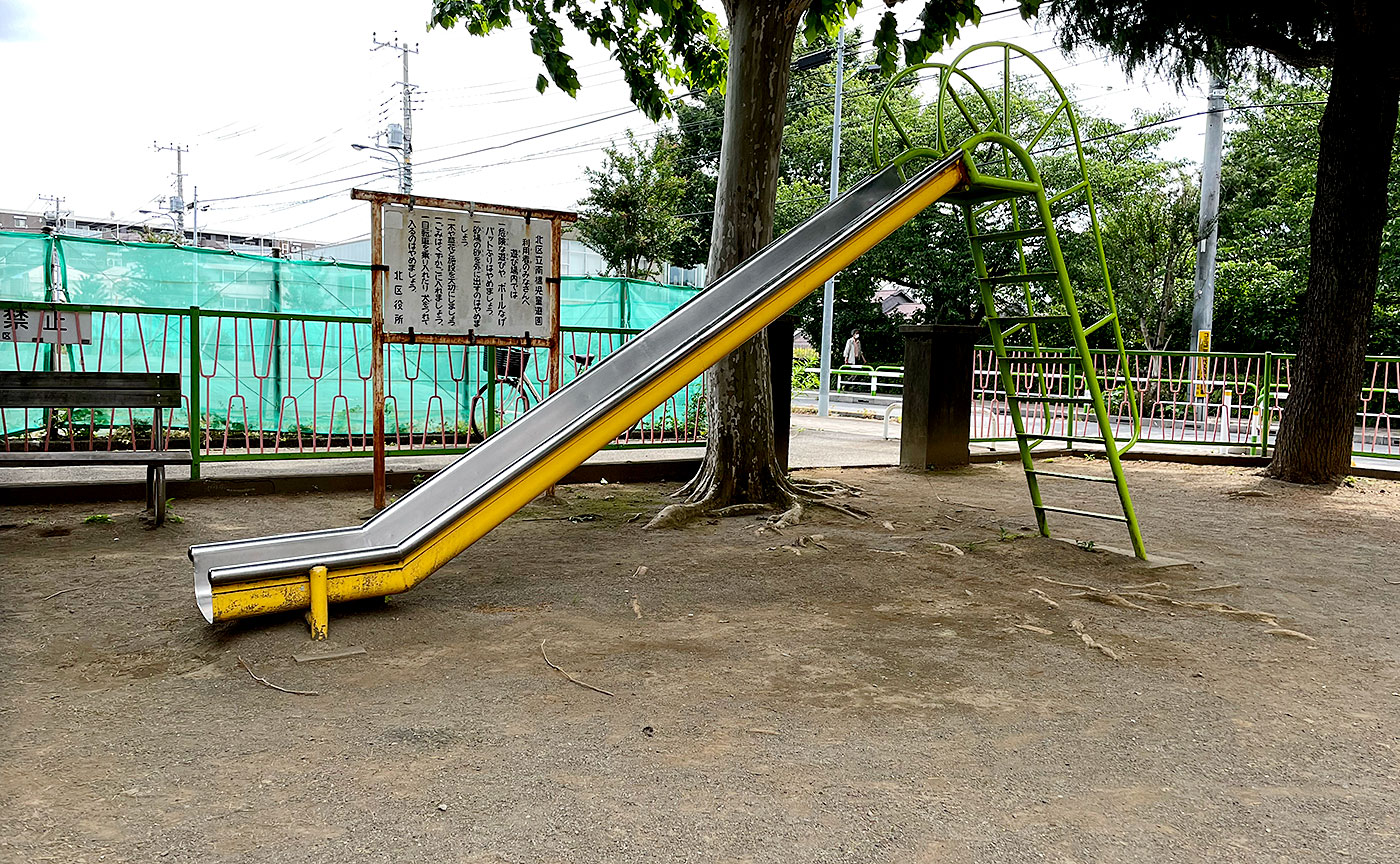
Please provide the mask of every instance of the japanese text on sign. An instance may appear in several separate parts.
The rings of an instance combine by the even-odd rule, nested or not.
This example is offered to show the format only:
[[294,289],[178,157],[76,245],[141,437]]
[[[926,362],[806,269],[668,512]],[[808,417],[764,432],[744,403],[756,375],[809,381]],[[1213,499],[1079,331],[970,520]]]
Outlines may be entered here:
[[[1196,383],[1195,394],[1197,399],[1207,399],[1209,391],[1210,357],[1200,356],[1195,359],[1195,375]],[[1211,348],[1211,330],[1198,330],[1198,336],[1197,351],[1203,354],[1210,352]]]
[[383,262],[389,270],[382,308],[384,329],[386,333],[548,339],[554,323],[549,281],[552,273],[551,223],[547,220],[532,220],[496,214],[388,206],[384,207]]
[[16,309],[0,310],[0,342],[25,343],[39,343],[69,345],[90,345],[92,341],[91,313],[61,312]]

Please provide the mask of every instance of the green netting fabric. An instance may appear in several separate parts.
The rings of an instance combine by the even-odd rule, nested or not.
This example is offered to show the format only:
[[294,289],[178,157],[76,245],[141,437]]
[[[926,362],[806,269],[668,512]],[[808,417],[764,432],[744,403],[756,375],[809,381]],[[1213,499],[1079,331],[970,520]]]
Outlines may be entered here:
[[615,328],[623,327],[622,290],[622,280],[588,277],[562,277],[561,282],[561,326]]
[[645,329],[654,325],[696,294],[698,290],[688,287],[646,282],[633,281],[627,284],[627,327]]
[[27,301],[43,301],[47,299],[45,295],[45,267],[50,241],[44,234],[0,232],[0,299]]
[[656,323],[695,294],[697,289],[615,277],[563,277],[561,292],[561,321],[563,327],[589,327],[645,329]]
[[126,243],[94,239],[61,237],[57,244],[61,271],[69,302],[85,304],[183,308],[197,305],[203,310],[278,312],[359,316],[369,315],[370,267],[361,265],[298,261],[162,244]]
[[[360,436],[369,434],[370,338],[368,321],[266,320],[239,313],[277,313],[362,318],[370,315],[370,269],[367,265],[296,261],[177,246],[0,232],[0,300],[39,301],[50,299],[120,309],[92,313],[91,345],[65,346],[56,359],[45,345],[16,344],[0,347],[0,369],[38,370],[56,360],[63,368],[96,371],[180,372],[187,401],[190,393],[190,306],[199,307],[200,401],[215,451],[226,435],[230,449],[247,433],[273,431]],[[487,352],[482,348],[418,345],[386,348],[388,431],[422,435],[426,428],[481,428],[486,424]],[[695,294],[695,289],[625,279],[564,277],[561,287],[561,312],[564,384],[620,347],[631,336],[592,329],[645,329]],[[492,397],[506,422],[545,395],[548,359],[543,349],[526,352],[520,389],[500,384]],[[642,424],[659,429],[680,424],[698,411],[700,386],[696,381]],[[7,435],[33,428],[42,412],[0,412]],[[45,260],[51,243],[56,250],[61,280],[52,297],[45,297]],[[187,425],[188,401],[173,416],[176,428]]]

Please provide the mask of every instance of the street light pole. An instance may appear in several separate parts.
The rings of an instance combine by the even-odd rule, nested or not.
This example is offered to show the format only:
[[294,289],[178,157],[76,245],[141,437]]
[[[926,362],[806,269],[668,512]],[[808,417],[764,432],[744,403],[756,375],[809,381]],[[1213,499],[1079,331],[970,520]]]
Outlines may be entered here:
[[184,212],[185,206],[183,192],[183,180],[185,176],[182,159],[184,153],[189,151],[189,146],[173,144],[163,146],[153,141],[153,146],[156,152],[171,151],[175,153],[177,162],[176,181],[176,194],[170,204],[170,209],[176,224],[176,230],[180,242],[184,243]]
[[412,194],[412,96],[413,86],[409,80],[409,54],[419,54],[418,47],[409,48],[407,42],[400,44],[396,35],[391,43],[378,41],[376,34],[372,34],[373,51],[383,48],[389,48],[400,52],[402,61],[402,79],[399,83],[402,89],[403,133],[402,158],[399,162],[400,170],[400,191],[404,194]]
[[[823,290],[822,321],[820,359],[820,375],[818,399],[818,416],[825,417],[829,415],[829,404],[831,363],[833,351],[833,315],[835,280],[834,276],[826,281]],[[841,127],[844,68],[844,26],[838,32],[836,50],[835,90],[830,177],[829,201],[834,202],[839,194],[840,182]]]
[[172,220],[172,227],[178,232],[181,227],[181,223],[177,218],[176,214],[165,210],[157,210],[141,209],[137,211],[141,214],[151,216],[163,216]]
[[394,158],[399,168],[399,187],[402,194],[412,194],[411,180],[406,164],[393,149],[356,143],[351,145],[352,149],[360,151],[368,150],[386,154]]

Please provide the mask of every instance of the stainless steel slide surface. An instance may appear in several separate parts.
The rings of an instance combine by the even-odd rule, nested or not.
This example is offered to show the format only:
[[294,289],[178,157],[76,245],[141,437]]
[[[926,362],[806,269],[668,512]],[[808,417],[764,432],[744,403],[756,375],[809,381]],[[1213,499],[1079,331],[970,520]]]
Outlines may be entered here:
[[[354,575],[357,568],[403,561],[441,538],[484,502],[494,501],[528,474],[530,483],[544,482],[536,469],[542,465],[558,479],[598,449],[591,444],[604,420],[628,428],[672,394],[655,389],[681,370],[689,374],[698,357],[766,325],[808,292],[792,298],[792,291],[820,276],[819,283],[931,202],[933,184],[944,190],[963,177],[960,156],[955,156],[903,183],[895,166],[869,178],[574,380],[362,525],[190,547],[198,607],[208,621],[271,610],[216,612],[215,595],[234,585],[303,576],[315,565]],[[477,537],[510,514],[497,509],[489,514],[490,524],[478,529]],[[456,552],[435,546],[433,570]]]

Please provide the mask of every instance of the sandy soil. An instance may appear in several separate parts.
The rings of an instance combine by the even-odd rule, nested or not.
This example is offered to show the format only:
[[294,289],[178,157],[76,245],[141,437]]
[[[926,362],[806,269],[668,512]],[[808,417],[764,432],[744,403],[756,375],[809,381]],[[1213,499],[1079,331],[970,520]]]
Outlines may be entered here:
[[[655,511],[665,489],[614,485],[565,488],[560,505],[533,504],[414,591],[377,605],[332,609],[332,644],[368,649],[344,660],[299,664],[291,656],[309,648],[303,623],[291,616],[206,626],[194,608],[185,549],[189,543],[351,523],[367,515],[361,495],[175,502],[185,523],[146,531],[132,512],[89,525],[94,507],[0,509],[1,860],[24,861],[905,862],[1400,861],[1400,643],[1394,637],[1400,604],[1400,484],[1364,480],[1332,490],[1289,488],[1242,470],[1131,464],[1130,478],[1150,549],[1194,564],[1152,570],[1101,549],[1127,544],[1117,525],[1055,520],[1097,548],[1027,536],[1031,518],[1021,471],[1006,465],[922,477],[889,470],[825,472],[862,487],[868,522],[824,512],[778,537],[752,516],[703,522],[681,531],[643,532],[631,515]],[[1076,483],[1058,502],[1084,506],[1111,487]],[[1120,591],[1115,606],[1037,577]],[[272,683],[320,695],[287,695],[253,682],[238,657]],[[614,697],[575,685],[543,662],[542,641],[552,662]],[[1102,462],[1060,460],[1070,472],[1102,472]]]

